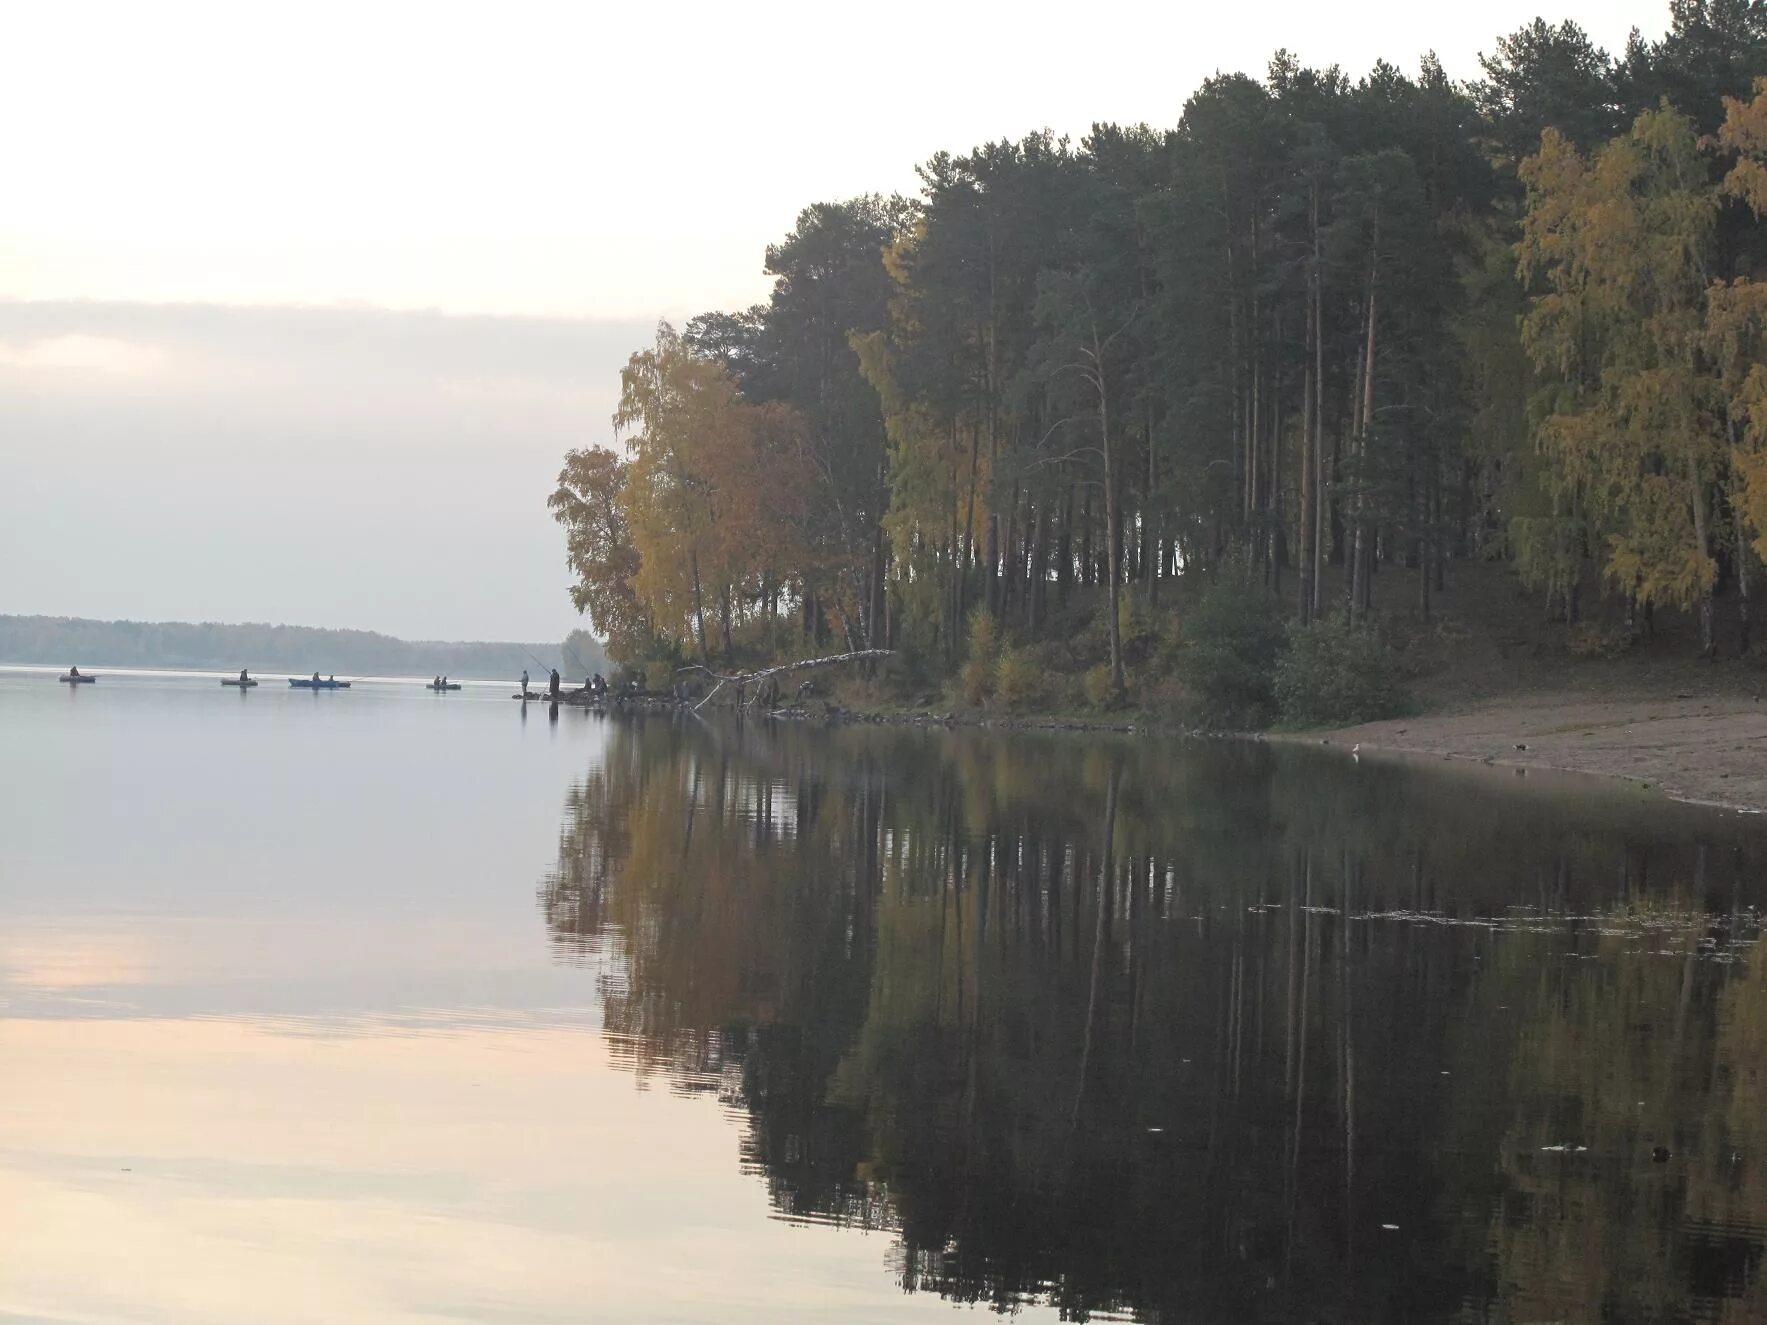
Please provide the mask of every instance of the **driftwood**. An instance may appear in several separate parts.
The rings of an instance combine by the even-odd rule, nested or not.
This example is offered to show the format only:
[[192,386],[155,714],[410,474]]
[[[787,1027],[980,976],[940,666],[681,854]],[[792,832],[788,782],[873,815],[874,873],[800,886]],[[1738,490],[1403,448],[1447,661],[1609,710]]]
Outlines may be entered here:
[[750,708],[764,691],[764,683],[780,675],[815,668],[883,658],[892,655],[893,649],[864,649],[836,655],[801,660],[745,672],[722,674],[700,664],[694,664],[678,669],[677,674],[698,671],[716,679],[717,683],[691,710],[696,713],[705,706],[727,685],[734,686],[738,692],[738,708]]

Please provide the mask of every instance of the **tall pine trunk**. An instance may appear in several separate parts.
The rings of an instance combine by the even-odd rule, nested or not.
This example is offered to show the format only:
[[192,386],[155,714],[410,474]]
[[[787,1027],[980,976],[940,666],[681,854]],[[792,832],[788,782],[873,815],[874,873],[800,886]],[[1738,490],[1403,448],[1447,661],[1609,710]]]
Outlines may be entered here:
[[[1366,493],[1368,460],[1372,430],[1372,422],[1377,306],[1375,287],[1375,264],[1371,261],[1367,316],[1366,344],[1363,351],[1359,438],[1356,451],[1357,491],[1354,500],[1354,523],[1351,577],[1351,620],[1355,621],[1365,616],[1371,602],[1370,575],[1373,543],[1366,527],[1367,498]],[[1378,245],[1378,222],[1375,239]]]
[[1121,517],[1116,468],[1114,464],[1109,412],[1108,391],[1102,346],[1094,323],[1093,334],[1093,362],[1097,375],[1098,409],[1104,469],[1109,587],[1107,597],[1108,625],[1110,652],[1110,687],[1113,700],[1121,700],[1126,689],[1120,635],[1119,611],[1121,544]]
[[1312,510],[1314,497],[1312,435],[1313,413],[1313,369],[1310,360],[1304,369],[1303,412],[1300,453],[1299,585],[1298,600],[1298,617],[1303,625],[1312,621],[1314,582],[1313,545],[1314,527]]
[[1074,513],[1074,481],[1070,478],[1066,488],[1063,511],[1060,517],[1060,527],[1057,550],[1057,592],[1058,602],[1065,605],[1074,573],[1072,528]]

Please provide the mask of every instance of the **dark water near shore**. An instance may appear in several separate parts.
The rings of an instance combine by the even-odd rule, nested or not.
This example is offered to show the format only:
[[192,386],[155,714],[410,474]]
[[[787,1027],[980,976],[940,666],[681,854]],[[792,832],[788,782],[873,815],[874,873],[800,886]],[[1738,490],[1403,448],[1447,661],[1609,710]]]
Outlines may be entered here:
[[521,709],[498,692],[217,693],[213,681],[122,677],[72,694],[37,675],[0,672],[0,1224],[0,1320],[899,1320],[984,1303],[1037,1319],[1400,1321],[1767,1319],[1767,976],[1758,943],[1767,893],[1767,827],[1588,783],[1483,777],[1291,749],[872,729],[728,728]]

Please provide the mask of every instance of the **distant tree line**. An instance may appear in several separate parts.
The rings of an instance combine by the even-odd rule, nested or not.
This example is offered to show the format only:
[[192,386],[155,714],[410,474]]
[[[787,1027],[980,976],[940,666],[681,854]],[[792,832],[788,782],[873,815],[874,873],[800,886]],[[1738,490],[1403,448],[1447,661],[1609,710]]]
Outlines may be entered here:
[[1426,615],[1452,561],[1511,562],[1560,619],[1576,620],[1588,584],[1644,615],[1660,605],[1696,610],[1711,652],[1715,597],[1729,588],[1743,606],[1767,525],[1767,308],[1755,283],[1767,248],[1767,5],[1760,0],[1673,0],[1667,35],[1611,57],[1572,22],[1536,22],[1498,41],[1477,82],[1456,85],[1430,55],[1413,76],[1383,61],[1359,80],[1278,51],[1264,77],[1214,76],[1190,98],[1175,129],[1099,124],[1077,144],[1044,132],[929,159],[916,198],[870,196],[810,206],[765,259],[775,283],[767,303],[663,326],[625,368],[615,426],[625,448],[571,451],[550,505],[568,532],[577,606],[590,614],[616,659],[700,658],[816,642],[904,647],[955,666],[976,608],[1033,642],[1055,628],[1052,610],[1078,591],[1108,606],[1110,687],[1122,693],[1121,595],[1151,605],[1177,576],[1235,561],[1299,622],[1364,620],[1390,580]]
[[246,667],[306,673],[316,669],[336,673],[500,678],[557,667],[572,678],[609,666],[598,641],[584,631],[573,632],[563,644],[407,641],[372,632],[284,625],[110,621],[61,617],[0,615],[0,662],[47,665],[177,667],[224,670]]

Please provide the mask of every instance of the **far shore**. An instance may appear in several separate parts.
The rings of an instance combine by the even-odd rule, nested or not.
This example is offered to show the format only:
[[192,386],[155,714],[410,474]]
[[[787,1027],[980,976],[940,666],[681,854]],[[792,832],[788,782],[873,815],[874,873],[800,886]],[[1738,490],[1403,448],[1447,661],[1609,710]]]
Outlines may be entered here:
[[1752,695],[1687,693],[1671,696],[1608,696],[1594,698],[1548,693],[1519,694],[1469,705],[1463,709],[1374,722],[1327,732],[1298,733],[1272,738],[1307,744],[1325,742],[1346,749],[1430,757],[1521,769],[1545,769],[1622,779],[1682,801],[1750,811],[1767,811],[1767,707]]

